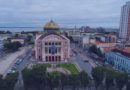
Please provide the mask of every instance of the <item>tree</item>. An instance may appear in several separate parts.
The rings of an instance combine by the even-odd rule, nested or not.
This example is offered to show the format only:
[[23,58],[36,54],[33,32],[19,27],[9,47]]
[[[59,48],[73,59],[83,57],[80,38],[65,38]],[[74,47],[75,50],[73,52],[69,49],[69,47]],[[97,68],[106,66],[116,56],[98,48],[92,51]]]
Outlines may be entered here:
[[14,73],[12,74],[8,74],[4,79],[2,75],[0,75],[0,90],[14,90],[14,87],[17,81],[18,75],[18,73]]
[[0,34],[12,34],[12,32],[8,31],[0,31]]
[[114,80],[115,76],[114,78],[115,74],[115,71],[114,71],[110,69],[106,69],[106,74],[105,72],[106,79],[105,77],[106,90],[109,90],[110,87],[114,85]]
[[97,48],[97,52],[96,53],[99,57],[103,57],[103,54],[100,48]]
[[97,68],[93,68],[92,71],[92,75],[95,81],[95,85],[96,89],[100,86],[98,85],[102,85],[102,82],[105,76],[104,72],[104,68],[102,67],[95,67]]
[[130,76],[127,83],[127,85],[126,90],[130,90]]
[[14,37],[18,38],[19,36],[19,34],[15,34]]
[[61,74],[60,78],[61,90],[64,90],[64,87],[68,85],[68,75]]
[[74,74],[68,76],[68,84],[71,88],[72,86],[72,90],[76,90],[76,88],[78,88],[80,84],[79,75],[72,75]]
[[16,51],[23,45],[19,42],[7,42],[9,43],[4,43],[4,45],[3,45],[5,49],[9,50],[10,51]]
[[81,86],[85,89],[83,90],[85,90],[89,83],[89,78],[87,73],[83,71],[81,73],[80,71],[79,78]]
[[99,27],[98,29],[97,27],[97,31],[100,33],[105,33],[105,29],[101,27]]
[[120,72],[117,72],[115,77],[116,81],[117,88],[120,90],[122,90],[123,86],[127,84],[128,76],[128,74]]
[[90,45],[89,51],[95,53],[97,53],[97,49],[96,45],[92,45],[91,47]]
[[95,37],[96,41],[101,41],[101,38],[99,37]]
[[54,73],[49,73],[48,76],[48,85],[50,88],[52,90],[55,88],[58,88],[60,84],[60,73],[56,72],[52,72]]
[[33,37],[30,35],[28,35],[26,39],[26,40],[29,44],[32,43],[31,41]]
[[25,34],[25,31],[21,31],[21,34]]
[[98,55],[99,57],[103,57],[103,54],[101,50],[99,49],[101,48],[97,48],[96,45],[92,45],[91,47],[90,45],[89,51],[94,53]]
[[5,90],[14,90],[14,87],[17,81],[18,77],[18,73],[17,72],[12,74],[7,75],[5,79],[4,78],[4,82],[5,86],[4,85]]
[[37,65],[33,67],[32,67],[31,71],[30,69],[25,69],[22,71],[23,75],[23,79],[25,87],[26,90],[33,88],[40,90],[44,90],[47,84],[46,82],[47,80],[46,67],[45,67],[41,65]]
[[4,76],[0,75],[0,90],[4,90],[4,83],[3,85],[4,82],[3,77]]

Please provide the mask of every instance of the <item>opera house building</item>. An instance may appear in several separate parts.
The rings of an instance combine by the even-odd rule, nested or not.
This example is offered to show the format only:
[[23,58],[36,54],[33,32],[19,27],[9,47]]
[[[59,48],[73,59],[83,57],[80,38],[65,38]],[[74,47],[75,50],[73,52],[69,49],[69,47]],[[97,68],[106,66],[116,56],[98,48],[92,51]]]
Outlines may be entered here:
[[46,24],[45,24],[44,28],[44,32],[36,35],[35,44],[35,56],[36,60],[40,60],[38,61],[45,63],[50,63],[65,62],[70,58],[70,40],[68,38],[61,34],[59,25],[53,21],[51,19],[51,21]]

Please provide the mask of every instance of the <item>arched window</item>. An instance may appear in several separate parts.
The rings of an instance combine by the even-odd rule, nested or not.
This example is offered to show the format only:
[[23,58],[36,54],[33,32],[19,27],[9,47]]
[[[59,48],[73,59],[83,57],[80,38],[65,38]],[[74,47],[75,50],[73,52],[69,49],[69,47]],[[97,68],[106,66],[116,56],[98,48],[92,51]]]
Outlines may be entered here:
[[49,62],[51,62],[51,56],[49,56]]
[[61,56],[58,56],[58,60],[61,61]]
[[47,55],[46,58],[47,63],[49,60],[47,59],[49,59]]
[[52,56],[52,60],[54,63],[54,56]]
[[58,61],[58,59],[56,55],[55,57],[55,61]]

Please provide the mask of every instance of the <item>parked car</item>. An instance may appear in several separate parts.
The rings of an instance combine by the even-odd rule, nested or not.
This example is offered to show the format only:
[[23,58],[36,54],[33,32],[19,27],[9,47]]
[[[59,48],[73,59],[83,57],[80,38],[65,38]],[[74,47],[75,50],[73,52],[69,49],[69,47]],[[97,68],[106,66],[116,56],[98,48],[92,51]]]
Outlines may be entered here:
[[12,68],[8,70],[8,74],[17,72],[17,70],[15,66],[12,67]]
[[89,60],[84,60],[84,62],[89,62]]
[[15,64],[18,65],[24,60],[22,59],[18,59],[20,60],[17,60]]

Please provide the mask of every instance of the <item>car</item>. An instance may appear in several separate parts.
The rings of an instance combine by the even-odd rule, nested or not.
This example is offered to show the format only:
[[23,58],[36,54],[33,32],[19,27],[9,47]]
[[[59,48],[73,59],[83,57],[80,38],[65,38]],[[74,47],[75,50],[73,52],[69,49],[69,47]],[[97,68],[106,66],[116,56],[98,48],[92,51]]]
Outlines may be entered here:
[[17,72],[17,70],[15,66],[12,66],[14,67],[10,67],[12,68],[8,70],[7,74],[13,73]]
[[14,64],[18,65],[24,60],[22,59],[20,59]]
[[84,62],[89,62],[89,60],[84,60]]
[[16,69],[18,68],[14,65],[13,67],[12,65],[12,69]]

